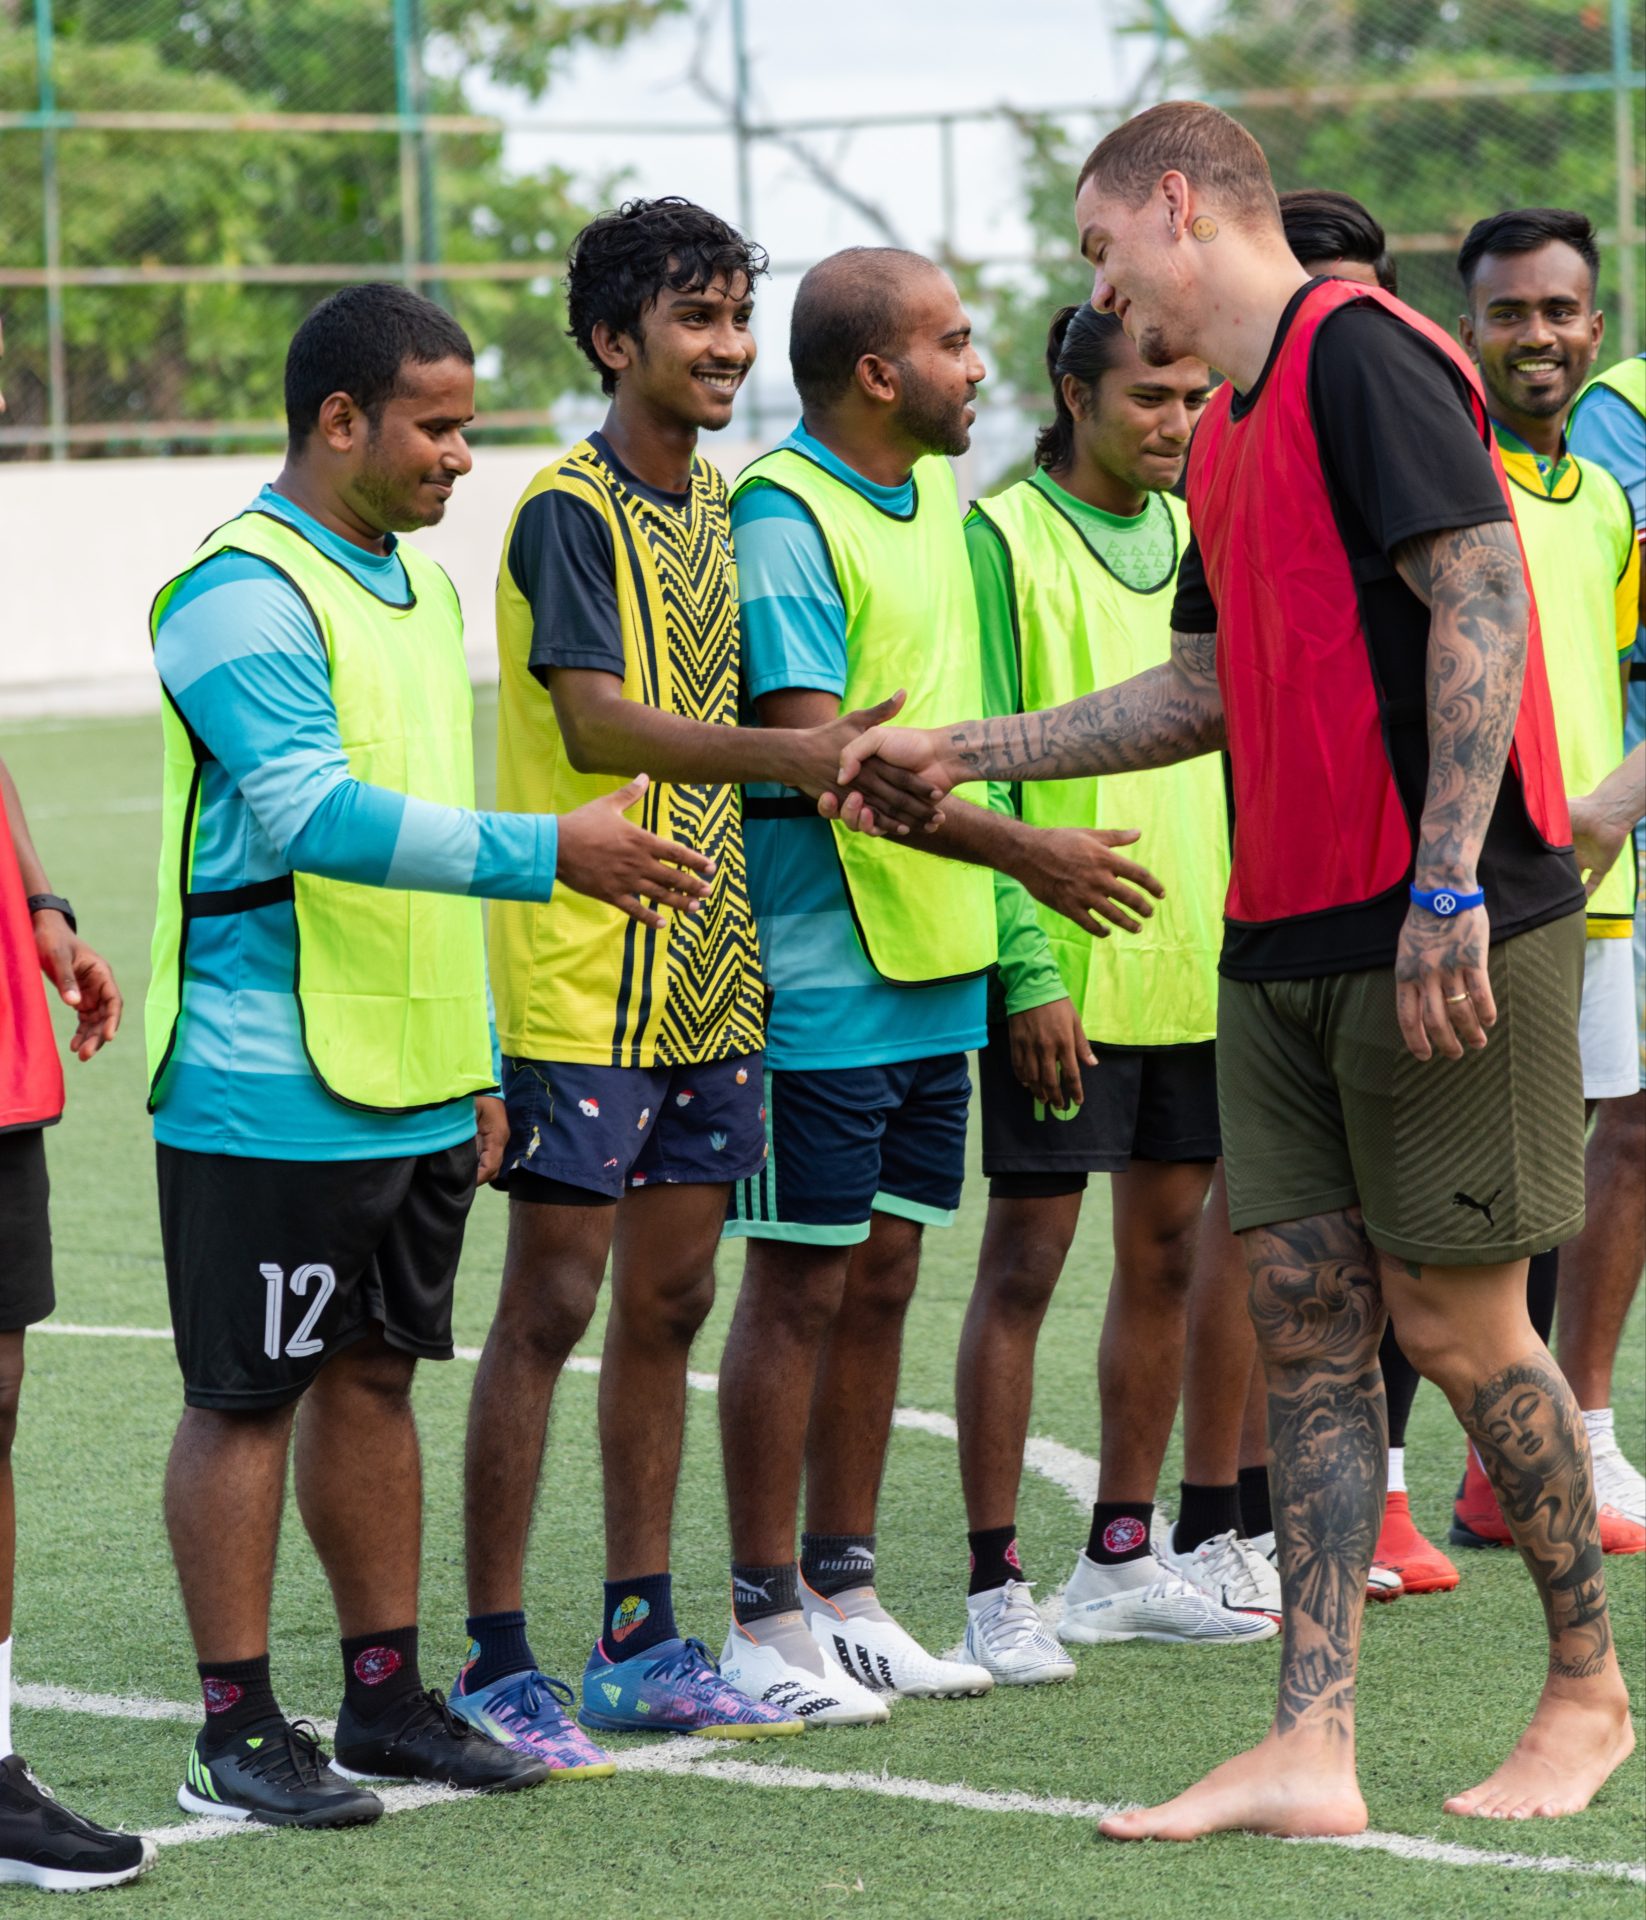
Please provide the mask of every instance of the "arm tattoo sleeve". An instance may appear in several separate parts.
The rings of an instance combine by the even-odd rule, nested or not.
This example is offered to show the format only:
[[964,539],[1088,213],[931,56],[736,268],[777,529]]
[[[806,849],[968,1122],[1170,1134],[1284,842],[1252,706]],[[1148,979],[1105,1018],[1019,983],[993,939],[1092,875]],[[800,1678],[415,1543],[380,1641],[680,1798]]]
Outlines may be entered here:
[[949,732],[947,750],[977,778],[1009,780],[1065,778],[1159,767],[1221,749],[1225,742],[1223,712],[1215,672],[1215,635],[1174,633],[1170,660],[1127,681],[1052,709],[965,724]]
[[1429,774],[1420,830],[1417,870],[1421,882],[1444,885],[1472,884],[1478,855],[1502,780],[1517,717],[1525,664],[1529,606],[1520,551],[1512,525],[1501,522],[1419,536],[1402,544],[1392,557],[1403,580],[1431,609],[1427,663]]

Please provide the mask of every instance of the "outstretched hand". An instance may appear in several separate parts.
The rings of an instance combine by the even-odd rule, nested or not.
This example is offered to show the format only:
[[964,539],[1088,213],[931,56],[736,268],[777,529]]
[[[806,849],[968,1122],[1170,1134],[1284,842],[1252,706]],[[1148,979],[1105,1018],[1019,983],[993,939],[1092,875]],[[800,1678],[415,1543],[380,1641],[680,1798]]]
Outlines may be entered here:
[[1165,887],[1149,869],[1113,851],[1141,838],[1137,829],[1040,828],[1026,834],[1024,852],[1011,870],[1032,896],[1096,938],[1107,938],[1108,930],[1099,919],[1130,933],[1140,931],[1140,919],[1152,918],[1153,906],[1147,895],[1165,898]]
[[642,772],[622,787],[559,818],[556,879],[575,891],[616,906],[636,920],[655,928],[664,925],[662,917],[648,902],[692,913],[700,911],[716,867],[712,859],[686,846],[664,840],[626,818],[626,810],[641,801],[650,779]]

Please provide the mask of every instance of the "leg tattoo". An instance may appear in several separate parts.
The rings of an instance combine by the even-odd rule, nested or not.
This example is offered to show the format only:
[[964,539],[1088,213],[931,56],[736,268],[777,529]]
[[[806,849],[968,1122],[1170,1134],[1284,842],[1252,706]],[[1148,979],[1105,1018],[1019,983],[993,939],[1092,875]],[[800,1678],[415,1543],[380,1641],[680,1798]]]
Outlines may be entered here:
[[1282,1677],[1274,1727],[1282,1736],[1306,1722],[1332,1739],[1352,1738],[1355,1671],[1368,1572],[1382,1515],[1387,1432],[1383,1386],[1377,1356],[1384,1315],[1375,1261],[1356,1210],[1255,1230],[1245,1235],[1252,1276],[1251,1311],[1265,1358],[1269,1387],[1270,1478],[1284,1601]]
[[1570,1388],[1547,1353],[1540,1351],[1502,1370],[1479,1387],[1460,1415],[1496,1490],[1506,1518],[1542,1598],[1549,1630],[1551,1675],[1572,1679],[1592,1678],[1607,1670],[1611,1642],[1593,1481],[1584,1426]]

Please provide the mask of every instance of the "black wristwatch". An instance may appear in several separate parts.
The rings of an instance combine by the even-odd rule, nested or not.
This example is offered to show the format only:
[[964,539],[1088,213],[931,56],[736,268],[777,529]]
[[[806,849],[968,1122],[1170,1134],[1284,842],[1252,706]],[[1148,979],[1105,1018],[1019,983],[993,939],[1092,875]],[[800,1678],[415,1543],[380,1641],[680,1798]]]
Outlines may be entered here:
[[77,933],[77,923],[75,914],[68,900],[60,896],[49,894],[36,894],[28,897],[27,902],[28,909],[31,915],[47,910],[59,912],[67,921],[72,931]]

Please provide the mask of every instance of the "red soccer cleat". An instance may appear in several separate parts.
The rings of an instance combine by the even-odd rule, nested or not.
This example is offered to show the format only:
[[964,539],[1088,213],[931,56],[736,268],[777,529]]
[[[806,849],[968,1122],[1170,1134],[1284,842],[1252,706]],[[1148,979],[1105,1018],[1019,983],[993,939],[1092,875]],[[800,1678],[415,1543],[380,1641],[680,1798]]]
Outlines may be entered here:
[[1407,1493],[1393,1491],[1387,1495],[1383,1523],[1374,1554],[1374,1564],[1389,1567],[1399,1574],[1404,1595],[1446,1592],[1458,1587],[1461,1575],[1451,1561],[1421,1533],[1412,1521]]
[[1468,1548],[1513,1547],[1513,1535],[1502,1515],[1495,1493],[1474,1449],[1469,1446],[1466,1471],[1455,1502],[1448,1538],[1453,1546]]
[[[1467,1549],[1515,1545],[1488,1478],[1471,1445],[1464,1479],[1454,1505],[1453,1519],[1448,1536],[1450,1544]],[[1646,1529],[1608,1503],[1598,1508],[1598,1527],[1602,1552],[1613,1555],[1628,1555],[1646,1552]]]

